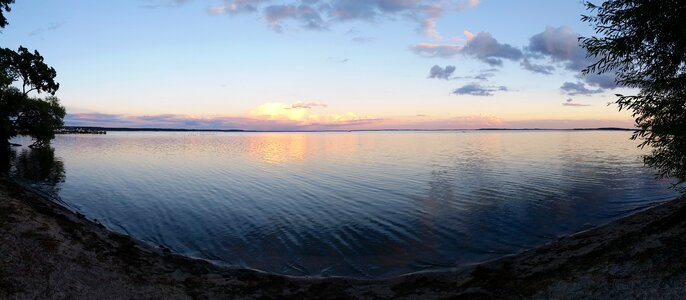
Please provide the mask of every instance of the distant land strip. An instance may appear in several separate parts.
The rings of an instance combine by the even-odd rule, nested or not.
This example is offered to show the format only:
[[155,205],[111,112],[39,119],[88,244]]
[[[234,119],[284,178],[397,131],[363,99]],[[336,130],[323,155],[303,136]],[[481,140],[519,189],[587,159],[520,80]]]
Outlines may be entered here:
[[139,128],[117,127],[103,127],[81,126],[64,126],[63,129],[67,131],[74,131],[78,130],[95,131],[150,132],[383,132],[406,131],[432,132],[445,131],[635,131],[636,129],[613,127],[585,128],[568,128],[564,129],[544,128],[499,128],[455,129],[367,129],[345,130],[254,130],[232,129],[195,129],[173,128]]

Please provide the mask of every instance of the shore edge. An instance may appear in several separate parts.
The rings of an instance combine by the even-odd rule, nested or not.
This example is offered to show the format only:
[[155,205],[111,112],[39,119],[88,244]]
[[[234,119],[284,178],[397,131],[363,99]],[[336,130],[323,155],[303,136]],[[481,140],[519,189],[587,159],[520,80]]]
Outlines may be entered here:
[[451,297],[476,299],[505,298],[609,298],[634,297],[647,298],[686,298],[686,198],[678,198],[589,230],[561,238],[546,245],[491,261],[449,271],[415,273],[389,279],[367,280],[344,278],[310,278],[281,276],[252,270],[221,267],[202,260],[171,253],[166,249],[153,247],[122,234],[111,232],[101,225],[5,178],[0,179],[0,298],[99,298],[106,299],[129,298],[200,299],[250,298],[298,299],[303,298],[415,299],[441,299]]

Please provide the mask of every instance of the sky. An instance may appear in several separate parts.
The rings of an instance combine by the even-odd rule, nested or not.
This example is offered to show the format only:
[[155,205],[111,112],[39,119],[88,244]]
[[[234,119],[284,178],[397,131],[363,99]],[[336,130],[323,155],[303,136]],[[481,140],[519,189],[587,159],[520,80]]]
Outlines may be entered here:
[[7,16],[10,23],[0,34],[3,47],[37,49],[57,71],[60,88],[56,94],[67,109],[66,125],[82,126],[270,130],[447,129],[496,128],[550,128],[633,127],[631,113],[617,110],[614,94],[635,92],[615,86],[613,74],[582,76],[580,71],[593,61],[578,44],[578,36],[593,36],[594,30],[579,18],[588,13],[580,1],[527,0],[523,1],[489,0],[123,0],[119,1],[33,0],[16,2]]

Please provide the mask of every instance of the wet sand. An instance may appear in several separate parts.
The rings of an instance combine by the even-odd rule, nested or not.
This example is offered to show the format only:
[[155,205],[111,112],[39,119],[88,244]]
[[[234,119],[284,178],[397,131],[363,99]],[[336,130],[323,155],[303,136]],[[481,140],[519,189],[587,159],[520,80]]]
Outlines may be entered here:
[[561,298],[642,298],[685,299],[686,292],[686,198],[677,199],[585,232],[562,238],[541,247],[488,262],[449,271],[412,274],[385,280],[362,280],[342,278],[298,278],[267,274],[252,270],[223,268],[204,261],[171,253],[167,250],[150,246],[124,235],[111,232],[97,223],[67,209],[4,178],[0,178],[0,299],[287,299],[433,299],[456,298],[480,299]]

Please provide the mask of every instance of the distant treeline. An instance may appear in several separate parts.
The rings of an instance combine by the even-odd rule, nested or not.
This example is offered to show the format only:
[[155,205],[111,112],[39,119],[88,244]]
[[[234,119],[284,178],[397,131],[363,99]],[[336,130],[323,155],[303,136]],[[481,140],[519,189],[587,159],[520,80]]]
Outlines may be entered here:
[[245,130],[231,129],[227,130],[215,129],[189,129],[167,128],[135,128],[113,127],[101,127],[79,126],[64,126],[61,130],[68,133],[72,132],[83,131],[97,132],[102,131],[102,132],[113,131],[135,131],[158,132],[162,131],[165,132],[242,132]]
[[[389,129],[367,130],[305,130],[263,131],[266,132],[365,132],[388,131],[475,131],[473,130],[482,131],[548,131],[563,130],[586,131],[634,131],[635,129],[612,127],[602,127],[600,128],[582,128],[560,129],[536,128],[521,128],[517,129],[507,128],[491,128],[469,129]],[[170,128],[137,128],[115,127],[102,127],[80,126],[65,126],[56,133],[101,133],[109,131],[152,132],[259,132],[261,131],[234,129],[192,129]]]

